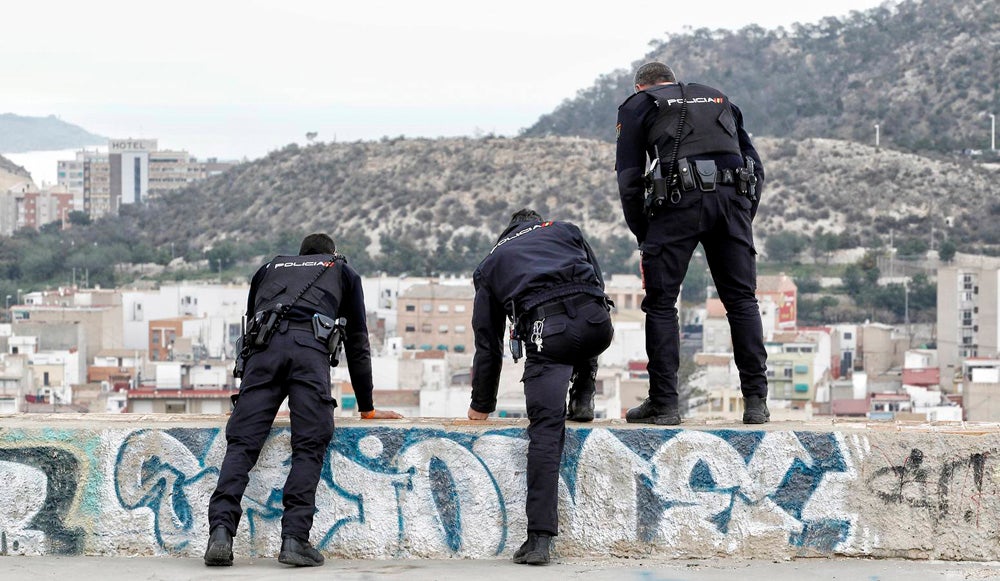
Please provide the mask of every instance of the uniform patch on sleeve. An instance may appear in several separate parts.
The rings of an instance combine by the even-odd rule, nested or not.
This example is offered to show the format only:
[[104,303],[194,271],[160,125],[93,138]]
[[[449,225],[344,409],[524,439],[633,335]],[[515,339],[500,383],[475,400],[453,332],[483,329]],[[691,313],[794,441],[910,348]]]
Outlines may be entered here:
[[622,128],[622,124],[620,122],[616,124],[616,141],[620,138],[621,128]]

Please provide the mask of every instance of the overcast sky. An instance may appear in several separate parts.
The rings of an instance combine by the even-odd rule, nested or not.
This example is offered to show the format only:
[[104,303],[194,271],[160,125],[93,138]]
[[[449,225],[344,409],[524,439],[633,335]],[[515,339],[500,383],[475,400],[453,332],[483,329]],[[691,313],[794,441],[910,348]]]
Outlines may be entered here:
[[713,2],[628,1],[624,2],[510,0],[492,3],[463,0],[385,1],[217,0],[150,2],[131,0],[70,1],[18,0],[3,3],[0,33],[0,111],[32,116],[53,114],[108,137],[159,137],[161,147],[184,148],[198,157],[256,157],[317,130],[320,141],[370,139],[396,135],[436,137],[492,132],[512,136],[604,73],[630,66],[646,54],[651,40],[701,27],[737,29],[752,23],[769,29],[868,9],[883,3],[879,0],[842,0],[838,2],[717,0]]

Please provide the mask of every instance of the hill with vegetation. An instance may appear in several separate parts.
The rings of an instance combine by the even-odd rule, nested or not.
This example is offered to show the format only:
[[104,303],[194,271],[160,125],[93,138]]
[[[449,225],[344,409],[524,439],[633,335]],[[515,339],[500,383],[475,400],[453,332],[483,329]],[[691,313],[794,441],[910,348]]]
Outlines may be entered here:
[[[548,217],[576,222],[609,257],[609,268],[627,268],[635,245],[623,223],[613,168],[614,146],[607,142],[577,138],[492,138],[475,139],[397,140],[292,146],[139,208],[129,208],[122,219],[135,222],[154,247],[181,240],[195,248],[275,239],[278,233],[331,232],[379,269],[397,272],[459,272],[471,268],[517,208],[530,205]],[[759,138],[758,143],[768,175],[756,228],[759,246],[778,233],[796,232],[829,248],[878,247],[892,243],[919,251],[949,240],[964,252],[1000,254],[1000,197],[996,196],[997,168],[960,159],[937,159],[839,140]]]
[[[768,30],[754,24],[737,31],[700,29],[651,41],[651,50],[633,65],[656,59],[670,64],[681,81],[705,83],[722,89],[744,110],[748,130],[757,135],[793,139],[822,138],[874,143],[874,124],[879,124],[881,144],[905,151],[942,152],[990,150],[991,113],[1000,115],[1000,12],[974,0],[905,0],[839,18],[829,17],[815,23]],[[524,131],[524,136],[569,135],[613,141],[617,107],[632,91],[633,69],[609,72]]]

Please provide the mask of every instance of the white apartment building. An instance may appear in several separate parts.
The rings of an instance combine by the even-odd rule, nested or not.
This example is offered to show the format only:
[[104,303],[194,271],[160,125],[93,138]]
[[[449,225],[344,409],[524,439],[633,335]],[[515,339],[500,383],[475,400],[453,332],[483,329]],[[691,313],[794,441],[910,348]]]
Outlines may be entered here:
[[962,257],[957,263],[939,268],[937,274],[937,342],[942,385],[950,386],[960,374],[962,363],[966,358],[985,357],[996,357],[1000,348],[1000,258],[978,256],[974,257]]

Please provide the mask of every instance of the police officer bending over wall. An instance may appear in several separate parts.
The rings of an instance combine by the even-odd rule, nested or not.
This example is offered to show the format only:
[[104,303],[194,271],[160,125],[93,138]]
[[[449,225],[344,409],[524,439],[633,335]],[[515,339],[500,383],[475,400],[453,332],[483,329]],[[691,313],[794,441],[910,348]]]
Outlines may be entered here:
[[333,412],[337,404],[330,394],[330,365],[335,365],[341,340],[362,419],[401,418],[396,412],[373,409],[371,360],[361,279],[342,255],[336,254],[334,241],[326,234],[312,234],[304,238],[298,256],[278,256],[258,270],[251,282],[248,299],[247,327],[242,337],[235,375],[243,377],[238,398],[226,428],[227,447],[216,488],[211,497],[208,511],[210,535],[204,559],[207,566],[227,566],[233,563],[232,542],[242,514],[241,501],[249,479],[248,474],[257,461],[279,407],[287,396],[290,414],[292,462],[283,490],[282,543],[278,561],[295,566],[321,566],[325,558],[308,542],[315,509],[315,492],[334,427]]
[[495,410],[503,353],[505,318],[511,318],[514,331],[510,348],[516,360],[524,347],[527,351],[523,380],[528,418],[527,489],[527,539],[512,557],[516,563],[538,565],[549,563],[550,538],[558,534],[558,482],[567,415],[567,388],[573,380],[569,420],[591,421],[593,417],[594,378],[598,356],[611,344],[613,331],[604,284],[596,258],[577,226],[564,222],[543,222],[541,216],[528,208],[517,211],[499,240],[474,273],[475,297],[472,321],[476,343],[472,377],[472,399],[468,415],[471,420],[484,420]]
[[[646,344],[650,385],[648,399],[627,413],[627,422],[675,425],[681,423],[678,399],[679,334],[676,301],[694,249],[701,243],[730,324],[734,354],[744,398],[744,424],[759,424],[768,421],[766,363],[761,319],[756,298],[756,258],[751,225],[761,196],[764,174],[760,158],[743,126],[742,112],[721,92],[705,85],[677,83],[673,71],[663,63],[653,62],[642,65],[635,74],[635,93],[618,108],[616,170],[625,220],[639,243],[645,293],[642,308],[646,315]],[[647,156],[651,161],[651,170],[645,175]]]

